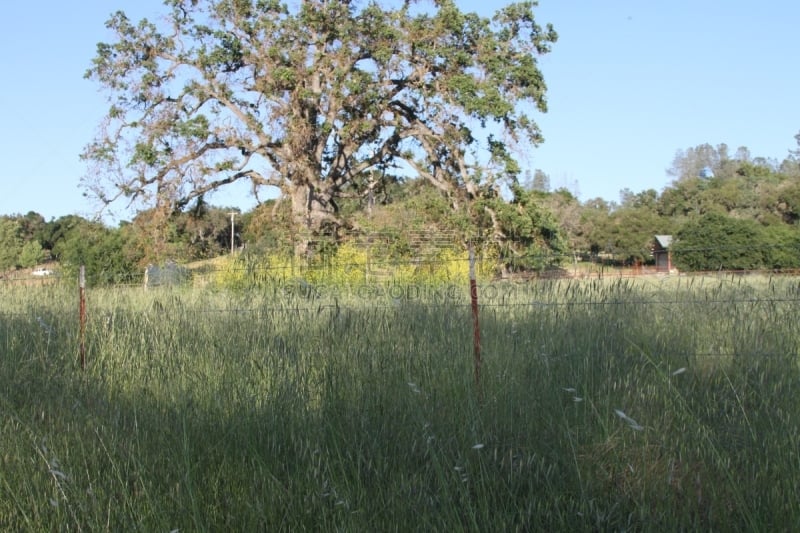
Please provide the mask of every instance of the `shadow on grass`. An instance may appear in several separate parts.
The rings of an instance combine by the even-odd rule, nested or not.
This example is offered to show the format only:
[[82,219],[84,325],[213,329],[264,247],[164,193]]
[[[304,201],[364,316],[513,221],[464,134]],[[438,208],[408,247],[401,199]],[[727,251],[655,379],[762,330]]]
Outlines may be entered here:
[[[566,308],[542,306],[513,311],[500,309],[482,314],[484,358],[480,400],[473,381],[469,308],[408,305],[369,309],[334,308],[241,316],[226,314],[207,319],[183,309],[150,308],[145,312],[119,312],[93,324],[88,372],[78,371],[73,337],[47,335],[28,319],[4,320],[0,336],[6,351],[0,370],[3,415],[0,526],[16,529],[199,530],[349,530],[728,529],[784,529],[798,519],[796,479],[798,443],[797,365],[792,356],[765,358],[742,351],[734,361],[710,366],[696,357],[706,339],[692,334],[692,320],[675,321],[669,330],[653,328],[654,317],[633,306]],[[56,322],[55,332],[69,329]]]

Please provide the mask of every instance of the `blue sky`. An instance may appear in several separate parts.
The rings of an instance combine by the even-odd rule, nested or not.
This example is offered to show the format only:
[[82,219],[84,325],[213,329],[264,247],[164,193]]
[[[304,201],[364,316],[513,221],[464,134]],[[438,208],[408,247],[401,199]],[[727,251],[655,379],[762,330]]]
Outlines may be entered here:
[[[538,21],[553,23],[560,37],[550,54],[539,60],[548,85],[549,113],[536,116],[547,141],[520,159],[524,168],[541,169],[550,175],[552,187],[568,187],[584,199],[599,197],[617,201],[621,188],[662,190],[672,180],[666,173],[677,150],[705,143],[748,147],[753,155],[781,159],[796,145],[793,136],[800,131],[800,71],[796,68],[800,50],[796,26],[800,18],[800,2],[777,0],[673,0],[669,2],[643,2],[639,0],[539,0]],[[46,1],[35,4],[8,2],[0,19],[0,68],[4,73],[0,96],[4,106],[0,130],[0,215],[37,211],[48,219],[72,213],[92,217],[98,206],[83,198],[78,179],[88,171],[77,155],[90,140],[108,105],[95,83],[82,78],[95,52],[96,43],[111,38],[104,25],[110,13],[121,8],[132,18],[155,18],[165,10],[159,0],[83,0],[79,2]],[[250,209],[254,202],[235,190],[212,197],[213,204]],[[462,9],[488,15],[500,2],[461,0]]]

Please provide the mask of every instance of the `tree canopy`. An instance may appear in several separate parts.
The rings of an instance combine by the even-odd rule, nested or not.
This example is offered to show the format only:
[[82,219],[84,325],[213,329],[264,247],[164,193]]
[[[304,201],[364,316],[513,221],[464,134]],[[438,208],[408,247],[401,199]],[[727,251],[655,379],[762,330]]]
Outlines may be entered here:
[[524,1],[501,7],[491,19],[460,11],[454,0],[388,2],[344,0],[304,0],[288,3],[272,0],[164,0],[169,12],[163,22],[133,22],[122,12],[115,13],[106,24],[115,34],[114,42],[100,43],[88,76],[109,91],[111,106],[96,138],[84,149],[83,158],[96,166],[85,182],[88,192],[106,204],[125,199],[170,212],[184,208],[195,199],[235,181],[248,180],[256,194],[275,186],[290,203],[293,224],[311,233],[344,225],[337,202],[346,197],[371,195],[395,175],[406,173],[427,179],[458,205],[494,186],[497,179],[516,176],[520,169],[511,156],[511,145],[535,145],[543,139],[531,113],[546,111],[545,83],[536,61],[558,38],[551,25],[541,26],[534,19],[535,2]]

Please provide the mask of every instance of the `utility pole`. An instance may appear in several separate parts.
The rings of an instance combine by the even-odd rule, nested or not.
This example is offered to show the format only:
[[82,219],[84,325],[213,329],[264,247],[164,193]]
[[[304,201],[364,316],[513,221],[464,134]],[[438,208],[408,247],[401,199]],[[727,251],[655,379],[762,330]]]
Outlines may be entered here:
[[228,212],[231,217],[231,255],[235,254],[234,253],[235,232],[234,225],[234,218],[237,213],[235,212]]

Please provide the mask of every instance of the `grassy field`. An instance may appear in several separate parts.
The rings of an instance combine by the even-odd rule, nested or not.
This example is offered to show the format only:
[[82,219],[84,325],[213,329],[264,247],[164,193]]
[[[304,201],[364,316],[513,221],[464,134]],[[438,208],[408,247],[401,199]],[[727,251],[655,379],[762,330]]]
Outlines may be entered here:
[[479,391],[473,377],[472,324],[467,290],[459,286],[337,289],[298,285],[251,291],[100,289],[88,293],[87,368],[81,372],[78,361],[77,289],[58,285],[30,288],[0,285],[0,529],[34,531],[485,531],[710,530],[787,531],[800,524],[800,407],[798,358],[800,282],[793,278],[669,278],[556,281],[481,286],[482,377]]

